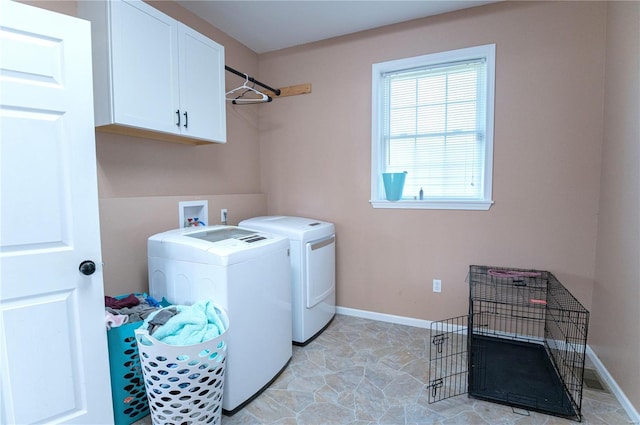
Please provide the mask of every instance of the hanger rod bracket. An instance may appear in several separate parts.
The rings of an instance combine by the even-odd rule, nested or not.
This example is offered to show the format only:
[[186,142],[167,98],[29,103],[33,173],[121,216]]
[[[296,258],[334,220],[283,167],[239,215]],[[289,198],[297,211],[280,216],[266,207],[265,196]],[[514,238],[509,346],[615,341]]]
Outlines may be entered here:
[[[312,92],[312,88],[311,83],[306,83],[304,84],[300,84],[292,86],[282,87],[280,89],[280,93],[279,98],[304,94],[308,94]],[[271,96],[275,96],[275,93],[268,91],[267,90],[266,94]]]

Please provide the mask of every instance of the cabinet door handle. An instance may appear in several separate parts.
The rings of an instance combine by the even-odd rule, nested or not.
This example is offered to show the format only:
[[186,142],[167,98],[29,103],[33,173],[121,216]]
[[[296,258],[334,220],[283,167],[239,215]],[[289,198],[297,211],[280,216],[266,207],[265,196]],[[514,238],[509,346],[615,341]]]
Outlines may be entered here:
[[185,122],[184,127],[187,128],[188,126],[188,116],[186,110],[184,113],[185,118]]
[[179,110],[176,110],[176,112],[178,120],[176,124],[179,128],[180,124],[180,114]]

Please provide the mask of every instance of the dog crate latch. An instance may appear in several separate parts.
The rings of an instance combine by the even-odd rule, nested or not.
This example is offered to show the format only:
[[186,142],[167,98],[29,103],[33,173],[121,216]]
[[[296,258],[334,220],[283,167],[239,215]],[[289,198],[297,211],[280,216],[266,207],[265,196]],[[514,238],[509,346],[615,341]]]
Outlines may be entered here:
[[437,334],[439,335],[435,335],[432,339],[432,344],[436,346],[437,348],[437,353],[442,353],[442,349],[444,342],[449,337],[444,334]]
[[431,388],[432,396],[435,400],[437,394],[437,390],[443,386],[443,380],[444,379],[440,378],[430,382],[430,384],[427,388]]

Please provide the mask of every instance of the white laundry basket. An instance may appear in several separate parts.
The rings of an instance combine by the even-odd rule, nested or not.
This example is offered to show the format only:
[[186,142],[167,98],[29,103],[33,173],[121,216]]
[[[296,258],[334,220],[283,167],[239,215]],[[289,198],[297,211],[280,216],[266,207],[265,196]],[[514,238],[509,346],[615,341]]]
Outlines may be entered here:
[[226,339],[228,334],[229,322],[226,312],[221,307],[216,307],[226,330],[216,338],[197,344],[185,346],[168,345],[152,337],[146,329],[136,329],[135,333],[152,421],[153,425],[221,424],[222,405],[227,345]]

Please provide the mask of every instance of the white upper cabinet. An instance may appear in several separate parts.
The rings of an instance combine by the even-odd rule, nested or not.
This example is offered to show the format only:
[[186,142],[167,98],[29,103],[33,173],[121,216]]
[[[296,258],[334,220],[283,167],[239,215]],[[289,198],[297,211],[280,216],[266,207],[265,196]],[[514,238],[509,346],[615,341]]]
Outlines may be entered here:
[[224,85],[224,47],[141,1],[135,0],[114,0],[110,1],[78,1],[78,15],[92,21],[95,115],[97,130],[184,143],[226,142],[226,115]]

